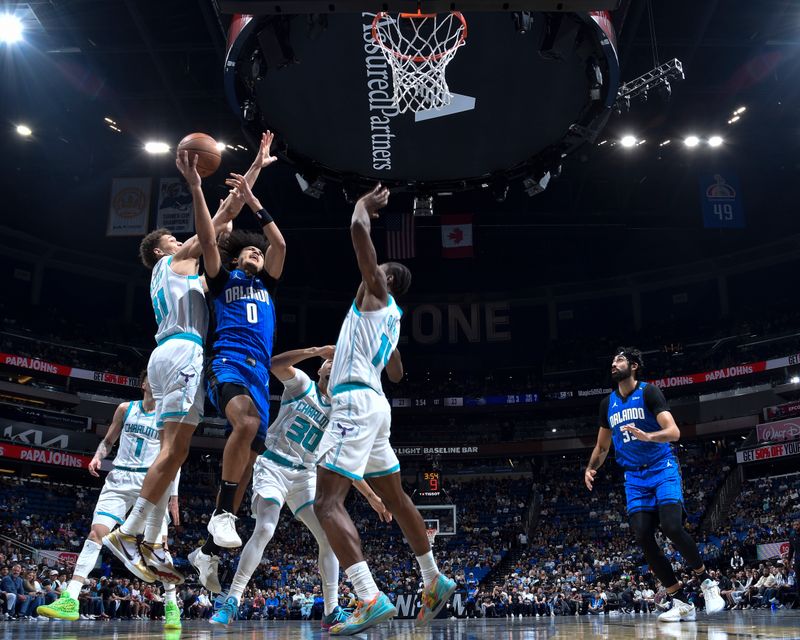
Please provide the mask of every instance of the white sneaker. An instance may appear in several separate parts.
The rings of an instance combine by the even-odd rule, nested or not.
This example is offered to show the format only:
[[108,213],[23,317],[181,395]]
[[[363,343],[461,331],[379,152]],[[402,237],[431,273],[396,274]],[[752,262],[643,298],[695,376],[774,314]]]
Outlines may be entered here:
[[696,613],[695,606],[690,603],[686,603],[676,598],[672,598],[672,607],[668,610],[660,614],[658,618],[659,622],[669,622],[692,621],[696,620]]
[[705,609],[707,614],[713,614],[723,610],[725,607],[725,600],[721,597],[719,587],[716,581],[710,579],[706,579],[700,584],[705,602]]
[[214,515],[209,521],[207,528],[217,545],[224,548],[237,548],[242,546],[242,542],[236,530],[235,526],[236,516],[226,511]]
[[188,560],[197,570],[199,574],[199,581],[205,588],[214,593],[220,593],[222,590],[218,576],[218,571],[219,557],[215,555],[209,555],[204,553],[201,548],[197,548],[188,555]]

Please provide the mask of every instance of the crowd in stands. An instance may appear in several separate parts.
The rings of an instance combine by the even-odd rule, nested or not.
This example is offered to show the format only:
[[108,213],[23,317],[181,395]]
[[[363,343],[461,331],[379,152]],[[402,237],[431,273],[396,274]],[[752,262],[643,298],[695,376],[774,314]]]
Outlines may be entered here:
[[[599,614],[607,612],[642,613],[656,611],[664,596],[633,541],[624,513],[625,503],[621,472],[611,463],[600,469],[593,493],[579,485],[583,459],[551,458],[533,468],[535,486],[541,497],[538,521],[528,537],[524,532],[530,499],[530,481],[482,479],[448,483],[449,496],[458,507],[458,535],[436,537],[435,548],[440,567],[458,580],[465,615],[491,617]],[[0,606],[7,617],[36,617],[35,607],[56,598],[69,576],[68,567],[37,564],[35,548],[79,551],[88,528],[98,489],[5,478],[0,481]],[[731,515],[714,536],[698,536],[706,565],[712,569],[730,608],[791,606],[797,595],[797,578],[789,566],[756,560],[754,544],[786,539],[791,521],[799,517],[800,475],[747,482]],[[287,514],[282,520],[241,603],[240,617],[247,619],[318,619],[322,606],[313,537]],[[403,595],[418,596],[420,581],[418,570],[397,526],[380,523],[365,501],[355,494],[347,504],[358,527],[378,585],[395,599]],[[81,594],[81,616],[88,618],[160,618],[163,614],[163,593],[159,585],[140,585],[106,557]],[[710,446],[691,448],[681,458],[687,493],[688,526],[697,537],[697,521],[730,463]],[[206,515],[212,510],[212,476],[205,485],[201,461],[191,475],[198,480],[181,492],[182,525],[170,533],[170,546],[185,570],[185,556],[205,538]],[[190,581],[177,593],[186,618],[206,618],[213,607],[212,596]],[[664,550],[678,574],[684,574],[691,587],[692,598],[702,606],[702,595],[689,576],[680,556],[665,539]],[[237,553],[224,553],[222,583],[229,583],[238,560]],[[354,604],[348,584],[339,584],[342,605]],[[250,518],[239,519],[243,537],[249,536]],[[18,579],[22,582],[17,594],[10,587]]]

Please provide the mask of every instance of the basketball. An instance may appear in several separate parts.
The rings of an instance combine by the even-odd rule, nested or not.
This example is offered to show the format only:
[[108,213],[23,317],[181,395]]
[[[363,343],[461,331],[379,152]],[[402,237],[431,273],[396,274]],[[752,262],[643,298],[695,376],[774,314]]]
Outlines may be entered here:
[[221,161],[221,154],[217,147],[217,143],[210,135],[203,133],[191,133],[183,138],[179,143],[177,149],[178,153],[185,151],[189,151],[189,159],[191,163],[194,154],[198,156],[197,169],[200,176],[204,178],[210,176],[219,168]]

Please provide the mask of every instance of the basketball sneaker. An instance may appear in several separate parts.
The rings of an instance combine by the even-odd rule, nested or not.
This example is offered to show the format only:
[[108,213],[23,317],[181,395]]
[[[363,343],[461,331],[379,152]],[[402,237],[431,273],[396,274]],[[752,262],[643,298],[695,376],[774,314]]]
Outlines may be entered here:
[[149,583],[153,583],[157,580],[157,576],[146,566],[141,555],[136,537],[128,535],[122,533],[120,529],[115,529],[103,538],[103,545],[117,557],[125,566],[125,567],[139,579]]
[[368,603],[359,602],[356,608],[344,621],[334,625],[329,629],[330,635],[352,635],[365,630],[385,620],[395,617],[399,612],[384,593],[380,592]]
[[417,616],[417,624],[424,624],[436,617],[436,616],[449,600],[456,589],[456,582],[439,573],[433,582],[422,591],[421,598],[421,602],[422,606]]
[[213,538],[214,542],[220,547],[227,548],[237,548],[242,546],[242,542],[235,528],[235,522],[238,518],[231,513],[226,511],[222,511],[213,515],[209,521],[207,529]]
[[171,556],[161,543],[150,543],[142,542],[139,546],[140,552],[144,563],[150,571],[156,575],[158,580],[164,583],[179,585],[184,582],[184,578],[182,574],[176,570],[173,564]]
[[234,596],[229,596],[221,608],[212,615],[209,621],[212,624],[228,625],[236,619],[238,611],[239,603],[238,599]]
[[723,610],[725,607],[725,600],[721,597],[719,587],[717,582],[707,577],[700,585],[704,597],[705,605],[705,610],[707,614],[713,614]]
[[220,593],[222,589],[218,576],[219,556],[205,554],[201,548],[197,548],[188,555],[188,560],[198,571],[200,583],[212,593]]
[[36,610],[38,615],[51,618],[74,621],[79,619],[79,601],[71,596],[65,590],[59,598],[49,605],[38,606]]
[[672,607],[668,610],[660,614],[658,618],[659,622],[670,622],[693,621],[696,619],[696,610],[694,604],[684,602],[676,598],[672,598]]
[[338,606],[329,614],[323,616],[321,623],[321,628],[324,630],[329,630],[334,626],[340,623],[344,623],[351,611]]
[[180,615],[180,610],[176,602],[166,602],[165,605],[164,629],[169,630],[180,630],[182,626]]

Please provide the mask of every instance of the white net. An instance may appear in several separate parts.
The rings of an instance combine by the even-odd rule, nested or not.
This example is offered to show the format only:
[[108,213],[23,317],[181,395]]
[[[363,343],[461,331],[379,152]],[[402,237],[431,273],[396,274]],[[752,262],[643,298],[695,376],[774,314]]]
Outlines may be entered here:
[[429,543],[429,544],[432,548],[433,546],[437,532],[438,531],[434,528],[428,528],[427,530],[426,528],[426,533]]
[[456,11],[445,14],[402,13],[394,16],[384,12],[378,13],[373,21],[372,34],[392,70],[394,103],[400,113],[411,111],[416,112],[429,109],[439,109],[449,104],[452,97],[445,76],[446,68],[459,48],[466,42],[467,25],[462,13]]

